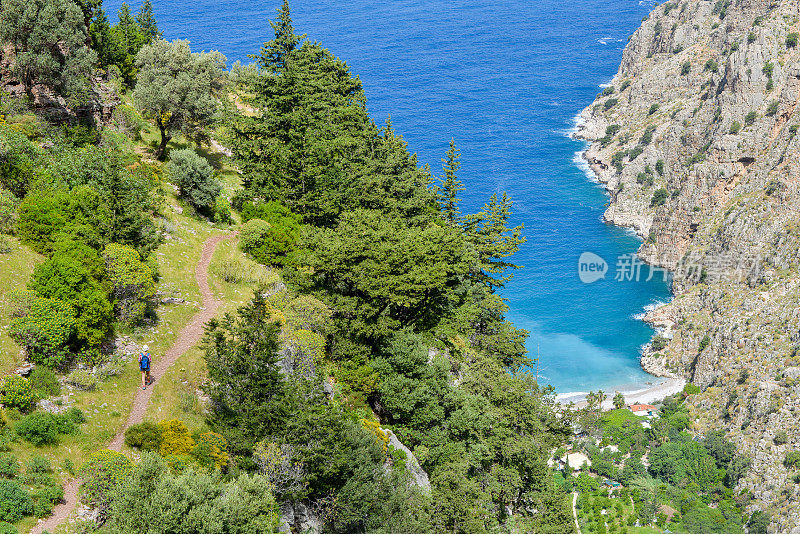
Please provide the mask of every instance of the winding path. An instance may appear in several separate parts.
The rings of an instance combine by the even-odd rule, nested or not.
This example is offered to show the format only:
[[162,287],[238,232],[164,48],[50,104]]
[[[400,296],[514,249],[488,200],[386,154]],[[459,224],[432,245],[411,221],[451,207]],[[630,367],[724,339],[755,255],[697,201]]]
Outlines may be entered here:
[[[162,357],[153,359],[151,377],[155,380],[162,376],[185,352],[194,346],[202,339],[205,323],[214,317],[222,301],[215,299],[208,283],[208,269],[214,252],[220,241],[235,237],[237,233],[215,235],[205,241],[195,272],[195,277],[202,296],[202,305],[199,312],[195,314],[190,323],[182,329],[175,342]],[[52,531],[66,519],[78,503],[78,487],[80,482],[76,477],[66,482],[64,489],[64,502],[55,507],[52,515],[41,521],[30,530],[30,534],[41,534],[45,531]],[[153,392],[153,386],[143,390],[137,387],[133,402],[127,421],[114,437],[108,446],[110,450],[120,451],[123,443],[125,430],[134,424],[141,423]]]

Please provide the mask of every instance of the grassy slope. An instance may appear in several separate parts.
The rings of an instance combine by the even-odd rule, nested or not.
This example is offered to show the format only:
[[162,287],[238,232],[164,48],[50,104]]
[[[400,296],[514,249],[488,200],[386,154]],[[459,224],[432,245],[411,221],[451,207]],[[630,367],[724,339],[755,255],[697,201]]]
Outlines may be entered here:
[[[163,305],[158,308],[159,321],[155,326],[126,333],[137,344],[147,343],[155,357],[165,352],[198,309],[201,297],[193,274],[205,240],[221,230],[220,226],[192,216],[191,211],[174,195],[172,186],[165,184],[165,207],[162,214],[171,236],[155,252],[161,277],[157,290],[168,296],[181,296],[185,303]],[[11,445],[11,451],[23,463],[36,454],[47,456],[54,468],[55,475],[63,480],[71,476],[63,467],[67,458],[78,468],[89,454],[105,447],[126,420],[140,377],[135,358],[127,363],[123,373],[104,382],[93,392],[61,391],[70,396],[70,402],[84,411],[87,421],[76,436],[63,436],[59,445],[35,447],[21,440]],[[203,422],[195,392],[205,375],[201,349],[193,348],[157,384],[148,413],[148,419],[181,418],[193,429],[201,427]],[[9,303],[6,297],[10,291],[25,288],[36,264],[45,259],[14,239],[12,253],[0,255],[0,376],[6,375],[23,362],[19,348],[9,337]],[[252,290],[241,284],[228,284],[213,274],[214,266],[222,257],[240,255],[236,241],[221,244],[212,264],[209,282],[217,297],[224,300],[223,312],[231,311],[252,297]],[[201,149],[217,170],[228,195],[238,184],[238,175],[224,156]],[[143,142],[136,148],[144,153],[156,137],[153,128],[143,131]],[[36,523],[36,518],[28,517],[16,526],[24,533]],[[178,138],[168,145],[172,149],[192,146],[185,139]]]

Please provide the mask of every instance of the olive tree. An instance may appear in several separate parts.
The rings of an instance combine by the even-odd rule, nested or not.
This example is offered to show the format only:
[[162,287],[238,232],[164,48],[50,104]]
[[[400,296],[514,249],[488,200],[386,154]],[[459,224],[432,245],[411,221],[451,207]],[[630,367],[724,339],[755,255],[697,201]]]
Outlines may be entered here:
[[164,166],[170,180],[179,188],[181,196],[196,209],[202,211],[212,207],[221,190],[221,185],[215,177],[213,169],[206,160],[191,149],[183,149],[170,152],[170,161]]
[[166,146],[174,133],[180,131],[186,132],[210,123],[217,108],[216,92],[221,88],[225,63],[225,57],[218,52],[202,53],[191,53],[188,41],[182,40],[169,41],[159,40],[142,47],[137,56],[136,65],[139,70],[136,88],[133,95],[136,102],[146,115],[154,120],[160,131],[161,139],[156,155],[159,160],[163,158]]
[[32,87],[37,84],[48,86],[65,95],[75,95],[85,88],[88,77],[97,59],[96,53],[88,47],[88,33],[81,8],[72,0],[3,0],[0,4],[0,41],[11,44],[14,51],[14,73],[24,85],[27,93],[31,95]]

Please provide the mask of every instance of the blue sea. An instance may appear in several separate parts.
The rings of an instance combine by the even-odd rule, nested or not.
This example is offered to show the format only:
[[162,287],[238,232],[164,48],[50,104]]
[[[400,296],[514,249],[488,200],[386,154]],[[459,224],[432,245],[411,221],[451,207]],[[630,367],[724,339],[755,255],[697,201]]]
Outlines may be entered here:
[[[646,307],[669,300],[668,285],[658,276],[648,282],[615,281],[614,270],[618,257],[635,252],[640,242],[626,230],[604,224],[601,218],[608,197],[580,165],[576,155],[585,145],[568,137],[578,112],[587,105],[616,72],[625,42],[655,4],[636,0],[414,0],[327,2],[319,0],[294,0],[291,5],[296,32],[318,41],[348,63],[365,87],[370,115],[380,125],[390,116],[397,131],[403,134],[412,152],[438,172],[451,137],[462,151],[461,179],[467,187],[461,209],[476,212],[492,193],[507,191],[515,202],[515,223],[524,224],[527,240],[514,261],[524,266],[504,290],[515,325],[531,331],[527,345],[532,357],[539,355],[540,380],[554,385],[559,393],[636,388],[654,379],[639,368],[639,349],[654,332],[635,317]],[[267,19],[273,18],[280,1],[254,3],[240,0],[154,0],[157,19],[166,39],[187,38],[195,51],[219,49],[229,60],[246,62],[273,35]],[[588,285],[578,279],[578,257],[584,252],[593,252],[608,262],[609,275]],[[121,1],[106,1],[108,16],[113,21]],[[135,13],[140,0],[130,3]]]

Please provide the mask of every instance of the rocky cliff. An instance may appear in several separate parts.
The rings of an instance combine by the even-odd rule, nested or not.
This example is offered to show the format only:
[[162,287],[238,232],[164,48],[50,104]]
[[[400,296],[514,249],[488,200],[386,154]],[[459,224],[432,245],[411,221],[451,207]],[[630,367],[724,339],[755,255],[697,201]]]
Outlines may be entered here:
[[782,465],[786,452],[800,449],[800,182],[800,108],[800,3],[796,0],[672,0],[655,8],[629,40],[613,82],[584,113],[578,136],[591,142],[585,156],[612,198],[605,215],[607,221],[634,229],[644,240],[638,255],[648,263],[674,271],[673,302],[650,313],[647,319],[662,328],[669,341],[664,348],[645,357],[645,365],[685,376],[703,391],[690,397],[696,432],[723,425],[743,453],[752,458],[752,468],[737,488],[748,508],[772,511],[774,532],[800,532],[800,486],[791,479],[797,472]]

